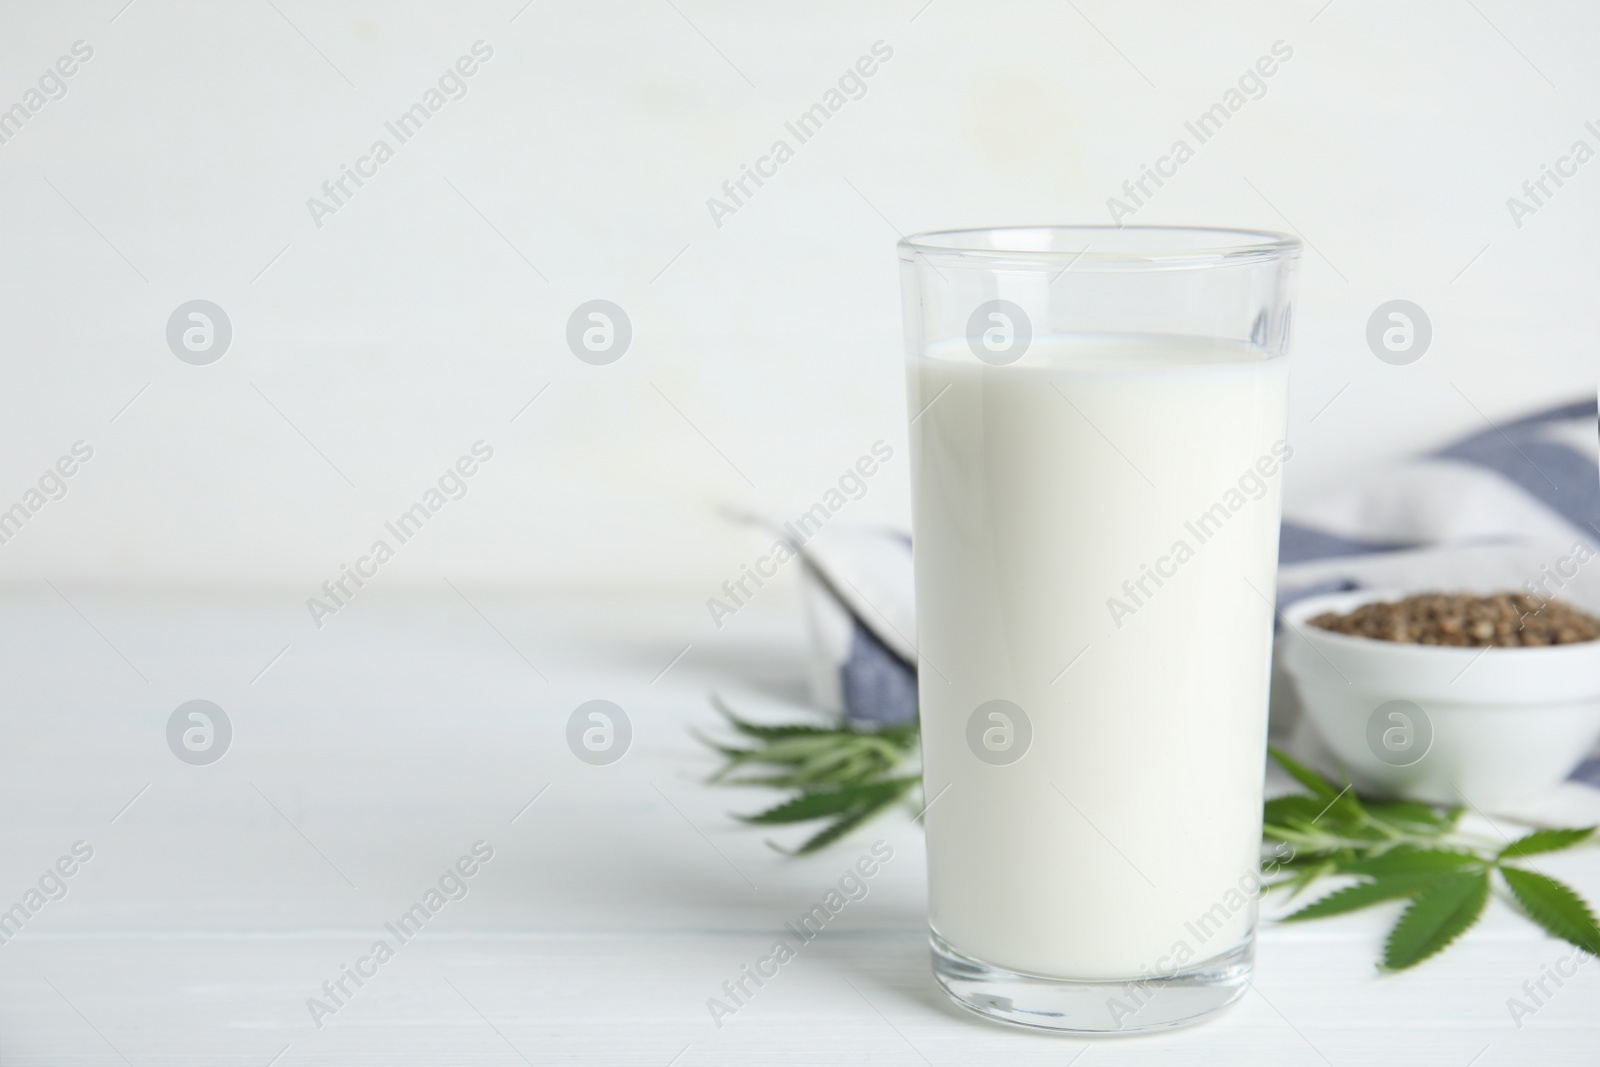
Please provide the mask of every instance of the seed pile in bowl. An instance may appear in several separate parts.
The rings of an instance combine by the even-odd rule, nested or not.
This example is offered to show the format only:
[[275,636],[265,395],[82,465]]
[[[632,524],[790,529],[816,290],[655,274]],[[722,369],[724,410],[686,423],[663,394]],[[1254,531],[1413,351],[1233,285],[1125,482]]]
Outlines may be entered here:
[[1516,593],[1501,593],[1488,596],[1431,593],[1409,596],[1399,601],[1367,603],[1344,615],[1328,611],[1309,620],[1310,625],[1338,633],[1400,643],[1469,647],[1526,647],[1558,645],[1600,640],[1600,619],[1565,603]]

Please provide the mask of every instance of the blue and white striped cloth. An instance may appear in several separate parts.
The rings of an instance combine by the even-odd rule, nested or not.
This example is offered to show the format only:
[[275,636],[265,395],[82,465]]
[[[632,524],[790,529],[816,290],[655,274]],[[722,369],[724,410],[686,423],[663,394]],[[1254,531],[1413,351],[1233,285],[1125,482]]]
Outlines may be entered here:
[[[1595,400],[1583,400],[1485,429],[1432,453],[1390,464],[1338,490],[1286,508],[1280,543],[1279,607],[1313,593],[1368,587],[1487,592],[1531,588],[1600,612],[1600,561],[1578,568],[1568,562],[1578,541],[1600,551],[1600,441]],[[863,726],[909,722],[916,716],[915,629],[910,539],[900,530],[829,527],[803,546],[807,608],[813,638],[812,683],[815,702]],[[1274,673],[1274,733],[1281,736],[1293,726],[1293,698]],[[1590,758],[1573,777],[1600,789],[1600,758]]]

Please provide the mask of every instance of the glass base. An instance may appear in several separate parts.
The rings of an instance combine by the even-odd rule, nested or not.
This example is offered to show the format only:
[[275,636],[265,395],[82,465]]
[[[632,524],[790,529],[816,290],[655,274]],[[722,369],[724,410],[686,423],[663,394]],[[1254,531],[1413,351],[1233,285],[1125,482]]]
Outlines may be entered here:
[[1243,995],[1253,971],[1254,936],[1232,951],[1170,975],[1112,980],[1071,980],[1020,974],[1003,970],[965,956],[934,932],[930,932],[933,972],[938,983],[957,1004],[986,1018],[1032,1028],[1079,1034],[1130,1034],[1165,1030],[1194,1024],[1214,1015]]

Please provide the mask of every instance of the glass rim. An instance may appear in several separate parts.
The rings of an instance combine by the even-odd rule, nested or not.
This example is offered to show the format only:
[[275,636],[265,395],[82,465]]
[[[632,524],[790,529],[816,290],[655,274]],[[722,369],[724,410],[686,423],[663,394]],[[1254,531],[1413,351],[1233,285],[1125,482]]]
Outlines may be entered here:
[[902,261],[925,260],[935,265],[1010,270],[1047,270],[1058,272],[1152,271],[1224,267],[1275,259],[1294,260],[1304,245],[1298,237],[1273,231],[1223,227],[1133,225],[1032,225],[935,230],[906,235],[896,245]]

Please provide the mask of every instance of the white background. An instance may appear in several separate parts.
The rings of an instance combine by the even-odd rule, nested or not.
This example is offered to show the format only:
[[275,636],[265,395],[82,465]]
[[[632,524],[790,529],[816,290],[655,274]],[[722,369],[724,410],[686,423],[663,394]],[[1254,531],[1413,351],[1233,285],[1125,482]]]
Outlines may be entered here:
[[[1291,503],[1364,464],[1595,389],[1593,241],[1600,163],[1590,164],[1519,230],[1504,202],[1577,140],[1600,111],[1592,52],[1600,15],[1586,4],[1426,3],[1031,4],[631,3],[309,4],[294,0],[217,5],[115,0],[87,5],[6,5],[0,42],[0,106],[8,106],[80,38],[95,55],[1,152],[0,501],[7,505],[78,438],[97,450],[70,490],[0,550],[0,581],[278,587],[294,612],[478,438],[494,445],[497,459],[383,573],[384,584],[681,588],[690,612],[757,547],[754,536],[715,517],[725,503],[796,513],[880,437],[898,452],[850,517],[904,524],[908,515],[896,233],[961,225],[1109,221],[1106,203],[1280,39],[1295,55],[1132,221],[1293,228],[1307,239],[1294,350]],[[316,228],[305,203],[480,38],[495,56],[339,213]],[[719,229],[705,203],[881,39],[895,55],[790,163]],[[1366,316],[1394,297],[1417,301],[1434,321],[1433,348],[1411,367],[1383,365],[1364,345]],[[568,314],[597,296],[620,303],[634,323],[632,348],[611,367],[580,364],[563,343]],[[163,340],[167,316],[195,297],[218,302],[234,324],[232,348],[210,367],[178,362]]]

